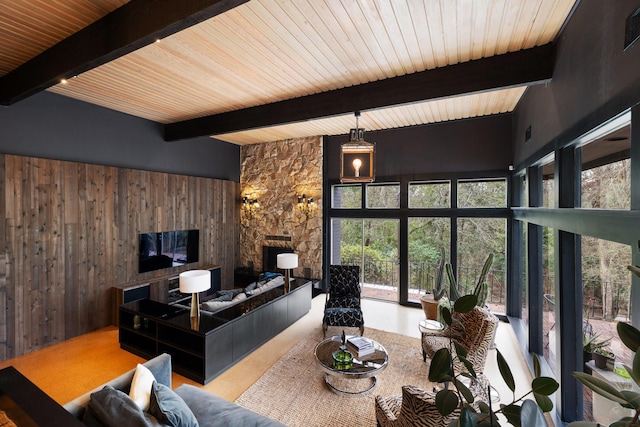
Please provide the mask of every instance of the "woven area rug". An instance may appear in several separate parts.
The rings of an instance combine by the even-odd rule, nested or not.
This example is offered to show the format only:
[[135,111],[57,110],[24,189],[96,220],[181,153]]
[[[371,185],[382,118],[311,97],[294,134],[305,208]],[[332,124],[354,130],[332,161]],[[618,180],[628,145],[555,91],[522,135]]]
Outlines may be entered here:
[[[237,399],[236,403],[290,426],[323,427],[338,425],[361,426],[376,426],[374,405],[375,395],[387,396],[401,393],[402,385],[410,384],[429,389],[433,387],[427,380],[428,363],[422,361],[420,339],[367,328],[364,335],[375,340],[384,346],[389,354],[389,363],[386,369],[377,375],[377,385],[370,393],[356,396],[339,395],[331,391],[324,382],[324,374],[315,359],[313,351],[322,336],[306,338],[295,345],[271,368]],[[345,380],[343,382],[365,382],[369,380]]]

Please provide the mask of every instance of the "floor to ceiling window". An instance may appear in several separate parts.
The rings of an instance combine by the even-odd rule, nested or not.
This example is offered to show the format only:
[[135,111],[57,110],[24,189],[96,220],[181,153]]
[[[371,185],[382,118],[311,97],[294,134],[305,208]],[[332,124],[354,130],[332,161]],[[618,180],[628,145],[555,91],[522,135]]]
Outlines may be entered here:
[[[362,296],[392,301],[399,301],[398,293],[400,280],[399,263],[399,220],[392,218],[383,219],[371,218],[332,218],[331,223],[332,248],[330,258],[332,264],[353,265],[360,266],[362,289]],[[400,196],[398,183],[386,183],[385,184],[353,185],[334,186],[332,193],[332,208],[337,209],[359,209],[364,205],[368,212],[379,209],[398,209]]]
[[433,291],[437,267],[442,250],[445,254],[445,259],[450,259],[449,250],[450,246],[451,222],[450,218],[416,217],[410,217],[408,221],[408,244],[409,282],[408,301],[419,303],[421,295]]
[[[615,354],[617,362],[631,366],[633,355],[621,341],[616,333],[616,324],[620,321],[631,321],[631,273],[625,268],[632,263],[631,248],[627,245],[608,240],[587,236],[581,236],[581,279],[584,298],[582,310],[583,340],[591,343]],[[584,209],[629,210],[631,206],[631,171],[629,125],[623,122],[609,131],[595,134],[578,145],[576,151],[579,161],[580,171],[580,207]],[[583,415],[585,420],[596,421],[598,398],[587,387],[583,388],[584,398]],[[585,352],[585,360],[592,356]]]
[[332,187],[330,258],[331,264],[360,264],[362,273],[363,296],[418,305],[421,296],[433,290],[436,267],[444,250],[445,261],[452,262],[462,293],[472,292],[488,252],[494,254],[493,265],[487,277],[488,291],[487,305],[494,311],[504,314],[506,307],[507,277],[506,255],[507,225],[507,180],[503,177],[424,180],[420,181],[380,182],[373,184],[337,184]]
[[493,263],[486,279],[488,287],[488,294],[486,303],[492,311],[505,314],[506,294],[506,265],[505,261],[506,233],[506,219],[498,218],[458,218],[457,223],[457,240],[458,244],[457,269],[458,289],[461,295],[472,293],[477,284],[477,280],[488,254],[493,254]]
[[[457,277],[460,294],[467,294],[472,292],[477,284],[477,278],[481,271],[488,254],[493,254],[493,263],[486,279],[488,287],[488,295],[486,304],[495,312],[506,313],[506,218],[465,217],[457,219]],[[464,216],[464,208],[503,208],[507,206],[507,189],[506,180],[502,179],[490,180],[480,180],[459,180],[457,193],[458,207]]]
[[[632,194],[638,194],[640,182],[632,182],[634,158],[631,147],[631,112],[627,111],[560,147],[528,167],[526,177],[530,200],[524,199],[520,206],[514,208],[514,219],[523,223],[522,232],[514,236],[526,262],[517,262],[524,270],[520,275],[525,282],[521,288],[522,314],[520,319],[529,334],[523,336],[531,350],[543,354],[546,368],[560,380],[562,399],[558,399],[556,409],[565,420],[573,420],[578,412],[587,420],[593,420],[598,403],[591,401],[598,398],[575,381],[571,374],[575,371],[591,371],[584,366],[583,341],[595,337],[606,342],[605,347],[614,353],[618,362],[630,364],[633,357],[617,337],[616,324],[621,321],[639,323],[634,314],[633,301],[637,301],[638,295],[631,284],[634,279],[626,267],[633,263],[638,264],[637,247],[637,201],[634,208]],[[525,182],[523,173],[513,183]],[[541,348],[536,347],[536,340],[542,338]]]
[[520,236],[522,244],[521,247],[522,256],[520,277],[521,275],[521,291],[522,293],[520,297],[521,303],[521,318],[527,325],[528,321],[529,304],[528,299],[529,290],[528,281],[528,252],[527,231],[526,227],[522,226]]
[[542,279],[543,301],[542,309],[543,311],[543,340],[544,356],[552,371],[556,373],[556,361],[557,347],[556,336],[557,332],[556,327],[555,286],[554,241],[553,229],[548,227],[543,227],[542,232],[543,237],[542,250]]
[[[418,303],[422,295],[432,291],[436,277],[437,266],[443,250],[446,260],[450,260],[451,218],[440,217],[408,217],[408,301]],[[451,207],[451,181],[447,180],[408,183],[408,208],[413,209],[446,209]]]

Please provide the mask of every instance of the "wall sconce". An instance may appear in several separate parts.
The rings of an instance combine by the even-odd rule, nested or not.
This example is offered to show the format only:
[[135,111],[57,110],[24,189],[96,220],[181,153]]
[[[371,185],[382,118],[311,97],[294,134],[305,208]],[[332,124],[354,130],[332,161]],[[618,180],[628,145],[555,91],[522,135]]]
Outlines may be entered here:
[[250,199],[249,197],[245,196],[244,196],[242,200],[242,211],[245,216],[245,217],[250,218],[252,217],[256,210],[259,206],[258,200],[256,199]]
[[302,194],[301,196],[298,196],[297,201],[297,205],[298,209],[306,215],[308,216],[315,208],[315,203],[313,197],[309,197],[307,198],[306,194]]
[[358,127],[358,120],[361,112],[355,111],[356,121],[356,128],[350,130],[350,142],[341,145],[341,171],[340,180],[342,183],[349,182],[373,182],[375,179],[374,162],[375,150],[375,144],[364,141],[364,129]]

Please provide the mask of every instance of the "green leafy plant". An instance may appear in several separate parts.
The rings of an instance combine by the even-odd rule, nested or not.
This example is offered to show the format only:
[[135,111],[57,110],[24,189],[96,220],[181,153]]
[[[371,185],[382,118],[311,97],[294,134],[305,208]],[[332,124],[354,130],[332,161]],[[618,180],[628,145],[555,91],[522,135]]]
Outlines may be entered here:
[[596,348],[593,352],[594,353],[602,355],[608,358],[615,358],[615,354],[609,350],[603,347],[598,347],[600,348]]
[[597,333],[590,335],[583,331],[583,350],[588,353],[594,353],[600,351],[610,344],[612,338],[603,339],[605,340],[598,339],[601,334]]
[[[476,296],[477,305],[481,307],[485,307],[488,296],[488,285],[486,281],[486,278],[493,263],[494,256],[491,252],[487,257],[485,261],[473,291],[472,295]],[[456,300],[461,297],[457,281],[453,272],[452,264],[446,262],[446,270],[452,294],[452,300]]]
[[[625,417],[611,424],[610,427],[640,427],[640,393],[629,390],[619,390],[618,387],[610,382],[582,372],[574,372],[573,375],[578,381],[596,393],[610,400],[619,404],[623,407],[635,411],[634,415],[630,417]],[[624,365],[624,369],[637,385],[640,385],[640,330],[625,322],[618,322],[616,327],[618,335],[625,346],[635,353],[632,366]],[[570,427],[597,427],[602,425],[594,422],[577,421],[569,424]],[[636,266],[629,266],[628,269],[633,272],[636,276],[640,277],[640,269]]]
[[[592,375],[581,372],[574,372],[573,375],[578,381],[596,393],[627,408],[634,410],[635,414],[631,417],[625,417],[616,422],[610,424],[610,427],[636,427],[640,426],[640,393],[628,390],[620,390],[613,384],[608,381],[594,377]],[[640,385],[640,331],[636,328],[629,324],[624,322],[617,323],[617,332],[624,345],[636,353],[631,367],[625,365],[624,367],[636,384]],[[597,427],[602,425],[596,422],[589,422],[579,421],[570,423],[569,426],[574,427]]]
[[[497,409],[493,409],[490,401],[476,401],[476,397],[464,382],[464,378],[477,380],[478,376],[467,357],[467,350],[452,336],[449,348],[441,348],[433,356],[429,370],[429,381],[443,383],[444,388],[436,394],[435,403],[440,415],[447,416],[459,411],[459,416],[452,425],[463,427],[501,426],[497,414],[503,414],[509,424],[516,426],[529,427],[546,425],[543,413],[552,410],[553,403],[549,396],[557,390],[558,384],[552,377],[542,377],[538,358],[534,354],[534,369],[535,377],[532,382],[530,391],[517,398],[515,393],[516,385],[512,372],[505,358],[500,351],[496,350],[497,363],[502,378],[513,394],[512,403],[502,404]],[[450,327],[457,321],[453,313],[469,313],[478,303],[475,293],[459,297],[452,305],[452,310],[446,307],[441,308],[443,321]],[[465,372],[456,371],[456,359],[464,365]],[[528,399],[531,395],[535,399]]]

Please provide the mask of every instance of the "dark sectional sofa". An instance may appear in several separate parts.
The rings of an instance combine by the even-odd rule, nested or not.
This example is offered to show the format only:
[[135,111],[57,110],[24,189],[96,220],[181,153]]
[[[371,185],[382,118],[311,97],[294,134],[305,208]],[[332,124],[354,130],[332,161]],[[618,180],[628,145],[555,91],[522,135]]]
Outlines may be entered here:
[[[200,388],[185,384],[176,389],[175,393],[184,401],[197,420],[200,426],[255,427],[261,426],[270,427],[283,427],[284,425],[280,423],[214,395]],[[92,393],[100,391],[107,385],[128,394],[135,371],[133,368],[132,370],[108,382],[64,405],[65,409],[71,413],[77,418],[82,420],[89,405]],[[149,369],[155,378],[156,382],[171,388],[172,371],[171,366],[171,357],[167,354],[162,354],[146,362],[142,365]],[[103,425],[130,425],[124,416],[114,415],[113,424],[107,423]],[[112,408],[117,415],[117,408]]]
[[[228,290],[220,290],[208,297],[202,300],[200,306],[200,311],[201,315],[209,315],[225,309],[242,302],[247,299],[264,293],[270,290],[284,285],[284,277],[278,273],[266,273],[261,279],[252,283],[244,288],[236,288]],[[174,304],[178,307],[189,309],[191,305],[183,304]]]

